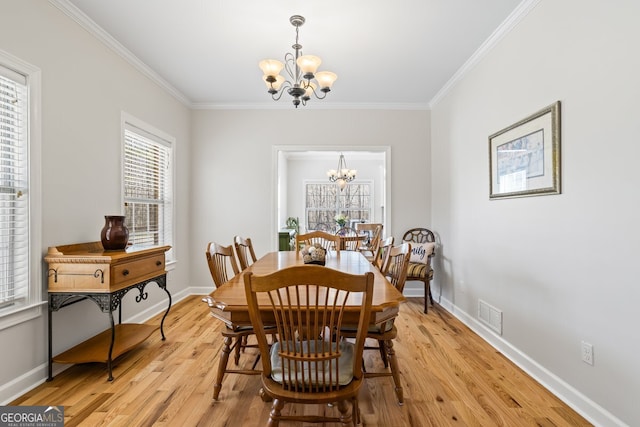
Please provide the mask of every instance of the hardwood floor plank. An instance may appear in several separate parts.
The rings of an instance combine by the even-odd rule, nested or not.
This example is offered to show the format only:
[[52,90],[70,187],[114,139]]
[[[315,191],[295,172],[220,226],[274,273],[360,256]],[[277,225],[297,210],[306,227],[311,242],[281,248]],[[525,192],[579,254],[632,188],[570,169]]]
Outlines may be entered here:
[[[173,306],[165,322],[166,342],[155,333],[142,345],[116,359],[114,365],[114,381],[108,382],[105,364],[92,363],[73,366],[56,376],[53,381],[42,384],[15,400],[11,405],[65,405],[65,426],[95,427],[184,426],[266,426],[271,406],[259,398],[260,378],[256,376],[226,374],[218,402],[212,400],[213,388],[222,341],[220,333],[223,324],[209,315],[209,310],[200,297],[191,296]],[[401,406],[397,404],[392,377],[367,378],[360,394],[360,408],[364,427],[518,426],[562,427],[589,426],[588,422],[476,335],[447,311],[436,305],[426,315],[422,313],[425,301],[421,298],[409,298],[401,307],[396,324],[399,332],[394,347],[399,360],[405,403]],[[283,412],[311,414],[324,413],[337,414],[337,408],[322,405],[286,405]],[[366,351],[364,360],[366,371],[373,372],[385,369],[377,351]],[[241,366],[251,366],[257,354],[256,349],[248,349],[241,355]],[[161,314],[148,321],[149,325],[160,325]]]

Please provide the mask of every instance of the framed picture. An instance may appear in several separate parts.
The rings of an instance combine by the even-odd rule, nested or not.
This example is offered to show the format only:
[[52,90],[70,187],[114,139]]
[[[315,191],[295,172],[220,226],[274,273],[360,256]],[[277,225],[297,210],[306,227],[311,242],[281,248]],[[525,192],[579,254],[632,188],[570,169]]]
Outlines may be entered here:
[[514,124],[489,136],[490,195],[490,199],[506,198],[554,194],[560,194],[560,100],[553,104]]

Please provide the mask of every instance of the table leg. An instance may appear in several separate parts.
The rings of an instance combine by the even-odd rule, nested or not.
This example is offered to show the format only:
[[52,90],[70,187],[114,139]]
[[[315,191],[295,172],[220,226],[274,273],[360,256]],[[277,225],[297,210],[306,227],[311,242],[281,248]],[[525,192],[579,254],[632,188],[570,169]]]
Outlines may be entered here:
[[164,290],[167,294],[169,300],[167,309],[164,314],[162,318],[160,328],[161,332],[162,340],[166,340],[163,327],[164,323],[165,320],[169,312],[172,305],[172,297],[169,291],[166,286],[166,276],[162,279],[163,283],[163,284],[158,283],[159,287]]
[[113,349],[115,341],[115,327],[113,315],[113,311],[109,311],[109,316],[111,327],[111,340],[109,349],[107,362],[108,376],[108,381],[113,381],[112,368],[112,359]]

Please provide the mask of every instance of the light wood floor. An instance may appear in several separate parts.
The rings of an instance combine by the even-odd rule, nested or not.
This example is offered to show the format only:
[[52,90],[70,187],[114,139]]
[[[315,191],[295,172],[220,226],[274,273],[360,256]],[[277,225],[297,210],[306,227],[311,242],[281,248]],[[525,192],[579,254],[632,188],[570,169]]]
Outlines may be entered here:
[[[117,359],[114,369],[114,382],[108,382],[105,365],[101,364],[76,365],[14,401],[10,405],[65,405],[65,427],[80,426],[266,426],[270,406],[258,397],[259,376],[227,374],[218,402],[212,401],[212,388],[222,342],[219,332],[221,323],[209,316],[207,306],[194,295],[173,306],[165,323],[166,341],[161,341],[158,332],[141,346]],[[391,377],[368,378],[360,394],[360,405],[364,426],[586,426],[590,424],[533,380],[446,311],[438,306],[429,309],[428,315],[422,314],[423,298],[410,298],[402,307],[396,324],[400,333],[395,345],[401,366],[405,404],[397,406]],[[336,410],[325,406],[302,407],[288,404],[284,410],[311,413]],[[370,371],[382,367],[377,352],[371,351],[366,354],[366,368]],[[254,356],[248,349],[241,359],[251,363]],[[160,315],[148,323],[159,325]]]

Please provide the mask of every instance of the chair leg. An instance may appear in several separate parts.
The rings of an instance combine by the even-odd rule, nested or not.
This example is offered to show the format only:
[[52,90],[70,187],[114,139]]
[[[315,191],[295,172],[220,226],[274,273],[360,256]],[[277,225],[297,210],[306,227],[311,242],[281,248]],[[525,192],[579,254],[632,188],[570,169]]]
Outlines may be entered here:
[[346,401],[347,400],[341,400],[337,402],[337,406],[340,413],[340,421],[343,427],[347,427],[351,425],[352,423],[353,418],[353,414],[349,414],[349,406]]
[[214,384],[213,399],[217,401],[222,385],[222,381],[226,371],[226,368],[231,350],[232,337],[224,336],[224,343],[221,351],[216,380]]
[[388,368],[388,361],[387,354],[385,348],[384,342],[383,340],[379,340],[378,342],[378,346],[382,361],[383,361],[385,369],[386,368]]
[[234,362],[237,367],[239,364],[240,354],[241,350],[244,351],[244,347],[246,346],[246,336],[242,337],[243,336],[236,338],[236,340],[234,352]]
[[431,298],[431,302],[433,305],[433,301],[431,297],[430,286],[430,281],[428,280],[424,280],[424,289],[425,287],[424,296],[424,313],[427,314],[428,312],[428,303],[430,298]]
[[283,400],[279,399],[274,399],[273,402],[269,420],[266,427],[275,427],[279,426],[279,422],[281,415],[281,411],[285,404]]
[[389,361],[391,372],[395,386],[395,391],[397,396],[398,404],[402,406],[404,402],[403,395],[403,389],[400,381],[399,368],[392,340],[387,340],[384,342],[387,355]]
[[354,426],[358,426],[362,425],[358,399],[356,395],[352,400],[352,416],[353,424]]

